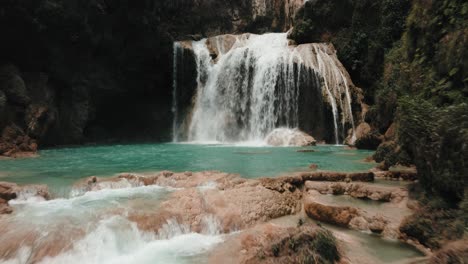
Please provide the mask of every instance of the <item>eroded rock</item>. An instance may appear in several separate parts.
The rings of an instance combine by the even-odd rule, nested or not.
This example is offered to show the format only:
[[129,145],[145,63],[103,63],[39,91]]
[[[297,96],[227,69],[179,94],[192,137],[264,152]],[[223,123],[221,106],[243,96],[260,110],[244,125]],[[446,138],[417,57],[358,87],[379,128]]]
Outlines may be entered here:
[[310,225],[293,228],[282,227],[272,224],[264,224],[244,231],[238,235],[231,237],[212,254],[208,263],[244,264],[255,263],[328,263],[334,263],[341,259],[337,241],[331,232],[319,227]]
[[202,220],[209,215],[219,219],[220,225],[223,232],[228,232],[250,226],[254,224],[300,211],[302,192],[287,182],[282,182],[275,188],[270,188],[260,180],[249,180],[243,179],[238,175],[212,171],[189,173],[176,173],[164,171],[159,173],[143,175],[133,174],[121,174],[112,178],[101,178],[91,177],[76,184],[74,189],[78,194],[88,191],[95,191],[107,188],[123,188],[150,185],[156,185],[177,188],[160,206],[154,213],[132,213],[130,219],[138,223],[140,228],[156,232],[168,219],[176,219],[179,223],[189,226],[192,231],[199,232],[202,228]]
[[359,211],[355,208],[344,206],[332,206],[323,204],[316,202],[311,198],[307,197],[304,202],[304,208],[307,215],[313,219],[327,223],[335,224],[339,226],[348,227],[352,219],[359,216]]
[[303,172],[299,174],[303,181],[328,181],[332,182],[351,181],[355,181],[370,182],[374,181],[374,172],[361,172],[351,173],[337,172],[321,171],[316,172]]
[[409,195],[405,189],[399,187],[381,186],[369,184],[361,183],[347,183],[337,182],[333,183],[327,182],[320,182],[306,181],[305,186],[307,190],[315,190],[323,194],[332,194],[336,195],[343,194],[349,195],[355,198],[368,199],[376,201],[393,202],[399,202],[406,198]]
[[20,200],[27,200],[31,198],[38,198],[48,200],[51,198],[48,189],[47,185],[28,185],[20,186],[14,183],[4,182],[0,182],[0,214],[8,214],[12,212],[12,208],[8,206],[8,201],[15,199]]

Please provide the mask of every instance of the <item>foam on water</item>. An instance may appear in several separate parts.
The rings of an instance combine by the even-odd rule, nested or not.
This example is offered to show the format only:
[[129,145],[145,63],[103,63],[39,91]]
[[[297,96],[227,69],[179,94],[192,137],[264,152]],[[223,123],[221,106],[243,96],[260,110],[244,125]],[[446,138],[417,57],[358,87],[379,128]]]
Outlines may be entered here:
[[[80,263],[95,264],[140,263],[192,263],[191,258],[198,255],[205,253],[211,249],[217,244],[223,241],[223,237],[217,234],[205,233],[200,234],[196,233],[192,233],[179,227],[174,222],[167,230],[179,228],[177,232],[173,230],[169,237],[162,239],[156,234],[140,231],[135,223],[131,222],[124,218],[119,216],[115,216],[108,219],[101,220],[95,229],[90,232],[81,239],[75,242],[70,250],[63,252],[56,256],[43,258],[39,263],[44,264],[60,264],[65,263],[69,264]],[[0,262],[8,264],[25,263],[31,253],[31,247],[24,247],[18,253],[16,258],[7,260],[0,260]]]
[[[85,223],[89,221],[106,217],[107,212],[115,209],[119,209],[121,213],[139,209],[144,210],[149,204],[156,206],[173,189],[156,186],[142,186],[142,187],[110,189],[105,189],[87,192],[80,196],[73,197],[68,199],[63,198],[46,201],[38,199],[16,199],[9,202],[14,208],[14,213],[11,220],[16,222],[38,230],[44,227],[51,227],[51,224],[57,224],[56,226],[70,221],[80,223]],[[135,200],[141,202],[141,205],[135,204]]]
[[[37,249],[60,240],[64,232],[69,233],[64,240],[71,245],[57,255],[43,258],[40,263],[163,263],[193,263],[191,257],[198,257],[223,240],[220,234],[220,222],[216,217],[209,215],[203,217],[201,223],[202,230],[200,234],[191,232],[189,225],[179,223],[174,219],[170,219],[155,234],[139,230],[135,222],[129,221],[126,217],[130,211],[141,213],[145,211],[154,212],[159,204],[172,189],[155,186],[124,187],[108,186],[111,188],[87,192],[81,195],[67,199],[57,199],[48,201],[27,199],[11,200],[10,204],[14,207],[14,213],[7,218],[3,218],[1,223],[10,226],[0,239],[0,243],[11,243],[17,239],[27,239],[28,243],[22,242],[21,247],[14,258],[2,259],[0,255],[0,263],[21,264],[29,262],[32,255],[37,254]],[[26,237],[18,238],[18,231]],[[32,239],[28,239],[30,233]],[[9,252],[1,252],[2,255]]]

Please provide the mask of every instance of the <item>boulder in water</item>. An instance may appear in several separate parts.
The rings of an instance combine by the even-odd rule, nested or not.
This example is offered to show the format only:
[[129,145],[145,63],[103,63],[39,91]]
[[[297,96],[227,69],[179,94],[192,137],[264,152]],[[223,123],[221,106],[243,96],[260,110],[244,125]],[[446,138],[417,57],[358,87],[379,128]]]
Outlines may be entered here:
[[307,197],[304,202],[304,208],[307,215],[311,218],[320,221],[346,227],[348,226],[353,218],[360,216],[359,212],[356,208],[344,206],[332,206],[319,203],[315,202],[309,197]]
[[274,130],[267,136],[265,141],[268,145],[275,146],[311,146],[316,145],[316,140],[311,136],[304,132],[297,129],[279,128]]
[[311,164],[310,163],[309,168],[313,170],[317,170],[318,169],[318,165],[316,164]]

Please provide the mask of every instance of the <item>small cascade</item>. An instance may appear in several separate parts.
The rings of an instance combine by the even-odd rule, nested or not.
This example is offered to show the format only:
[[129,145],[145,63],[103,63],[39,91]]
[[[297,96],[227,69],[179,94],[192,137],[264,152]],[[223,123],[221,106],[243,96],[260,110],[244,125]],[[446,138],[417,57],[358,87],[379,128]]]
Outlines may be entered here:
[[179,55],[183,56],[183,52],[179,52],[181,51],[181,47],[180,43],[176,42],[174,42],[173,47],[173,84],[172,105],[173,121],[172,130],[173,142],[179,142],[178,133],[178,80],[177,82],[178,74],[177,67]]
[[[352,124],[353,138],[355,137],[355,129],[354,120],[351,103],[350,88],[346,77],[344,76],[343,71],[338,65],[338,61],[328,54],[328,49],[326,45],[322,44],[312,44],[316,57],[316,64],[312,66],[318,70],[325,80],[324,85],[327,93],[327,97],[332,107],[336,144],[339,144],[338,127],[338,108],[337,103],[342,111],[341,124],[343,130],[347,121],[348,121]],[[342,99],[343,92],[346,95],[345,99]],[[344,130],[342,134],[346,134]]]
[[[226,35],[190,42],[190,46],[193,52],[197,71],[196,82],[196,92],[194,96],[193,109],[185,120],[189,120],[186,133],[187,141],[208,142],[263,142],[266,136],[275,129],[280,127],[291,128],[302,128],[304,120],[300,117],[310,104],[310,109],[331,114],[324,119],[332,120],[333,133],[326,137],[333,139],[337,145],[344,139],[348,128],[354,129],[355,125],[353,115],[352,102],[353,86],[346,71],[337,58],[335,50],[331,45],[314,43],[296,46],[290,44],[286,33],[271,33],[262,35],[247,34],[239,35]],[[174,112],[177,113],[177,68],[174,67]],[[174,119],[174,135],[178,134],[177,119]],[[177,50],[180,44],[174,44],[174,56],[177,57]],[[314,99],[305,99],[304,95],[312,93]]]

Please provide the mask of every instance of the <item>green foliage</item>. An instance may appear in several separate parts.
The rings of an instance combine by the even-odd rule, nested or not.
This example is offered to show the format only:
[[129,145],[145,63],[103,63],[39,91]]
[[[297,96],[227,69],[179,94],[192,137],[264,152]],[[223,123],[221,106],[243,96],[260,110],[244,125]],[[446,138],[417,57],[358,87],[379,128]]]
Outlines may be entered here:
[[405,26],[405,22],[410,6],[410,0],[386,0],[382,1],[360,0],[355,1],[347,0],[333,1],[320,0],[316,1],[308,1],[296,18],[295,28],[290,35],[297,43],[331,41],[337,48],[339,57],[352,76],[353,81],[359,86],[365,87],[365,93],[368,101],[373,102],[374,92],[383,71],[384,54],[388,50],[400,39]]
[[384,162],[385,167],[388,168],[398,163],[397,147],[398,147],[396,143],[394,142],[385,142],[378,147],[373,157],[376,162],[381,163],[379,162]]
[[271,249],[272,252],[275,257],[278,257],[281,249],[279,244],[274,244]]
[[[444,208],[440,208],[440,205],[444,206],[444,202],[439,200],[439,208],[435,208],[429,205],[406,219],[400,227],[400,231],[410,237],[415,238],[424,245],[431,248],[440,248],[446,241],[461,239],[464,234],[464,227],[467,225],[463,222],[465,217],[466,218],[460,210],[456,210]],[[433,205],[437,199],[430,201]]]
[[[468,122],[468,2],[463,0],[417,0],[413,1],[397,0],[372,1],[368,0],[338,1],[340,5],[347,5],[346,12],[335,8],[334,1],[311,1],[299,14],[295,29],[290,36],[300,43],[306,41],[331,41],[337,48],[339,57],[350,73],[354,82],[365,89],[365,99],[371,106],[364,119],[377,132],[383,134],[393,122],[398,126],[396,142],[385,142],[377,149],[374,158],[388,167],[392,165],[413,163],[417,166],[420,182],[425,191],[428,206],[434,215],[421,213],[403,227],[404,232],[419,239],[426,245],[437,248],[442,240],[458,237],[467,223],[468,217],[456,216],[458,211],[447,208],[459,208],[467,216],[468,206],[466,191],[468,178],[467,160]],[[371,136],[356,144],[369,145],[377,142],[377,138]],[[340,20],[327,19],[335,15],[343,16]]]
[[[396,42],[392,49],[385,54],[385,64],[382,77],[377,86],[375,105],[371,109],[366,120],[383,133],[394,118],[399,125],[397,145],[382,145],[376,153],[378,160],[390,164],[410,158],[417,167],[421,183],[431,199],[441,198],[453,208],[463,199],[468,174],[466,160],[468,154],[466,149],[468,121],[468,107],[467,68],[468,58],[466,46],[468,30],[467,25],[468,17],[464,10],[468,8],[466,1],[452,0],[442,1],[414,1],[401,42]],[[400,155],[393,151],[400,145]]]
[[336,263],[341,258],[337,246],[337,242],[331,231],[323,228],[312,229],[309,227],[298,227],[301,232],[285,237],[279,241],[277,241],[271,245],[269,252],[260,251],[256,256],[260,259],[265,259],[267,255],[277,258],[288,256],[292,257],[290,260],[296,263],[316,263],[327,264]]
[[425,98],[429,99],[438,105],[448,105],[465,101],[468,94],[468,70],[467,72],[468,62],[467,37],[468,31],[468,14],[463,10],[468,10],[468,2],[461,0],[442,0],[440,1],[431,1],[428,3],[424,1],[415,1],[413,8],[409,17],[407,25],[408,29],[404,37],[404,51],[412,67],[424,69],[423,77],[431,81],[416,83],[413,85],[415,90],[424,94]]
[[337,242],[331,231],[325,229],[321,229],[317,234],[311,245],[314,249],[321,257],[323,259],[328,263],[333,263],[341,258],[337,246]]
[[468,147],[466,143],[468,142],[468,104],[465,103],[448,107],[437,107],[432,103],[426,100],[415,98],[405,97],[401,99],[398,111],[399,129],[399,141],[402,147],[412,158],[418,169],[421,183],[430,195],[440,196],[454,206],[464,198],[464,190],[468,183],[468,164],[466,158],[468,155]]

